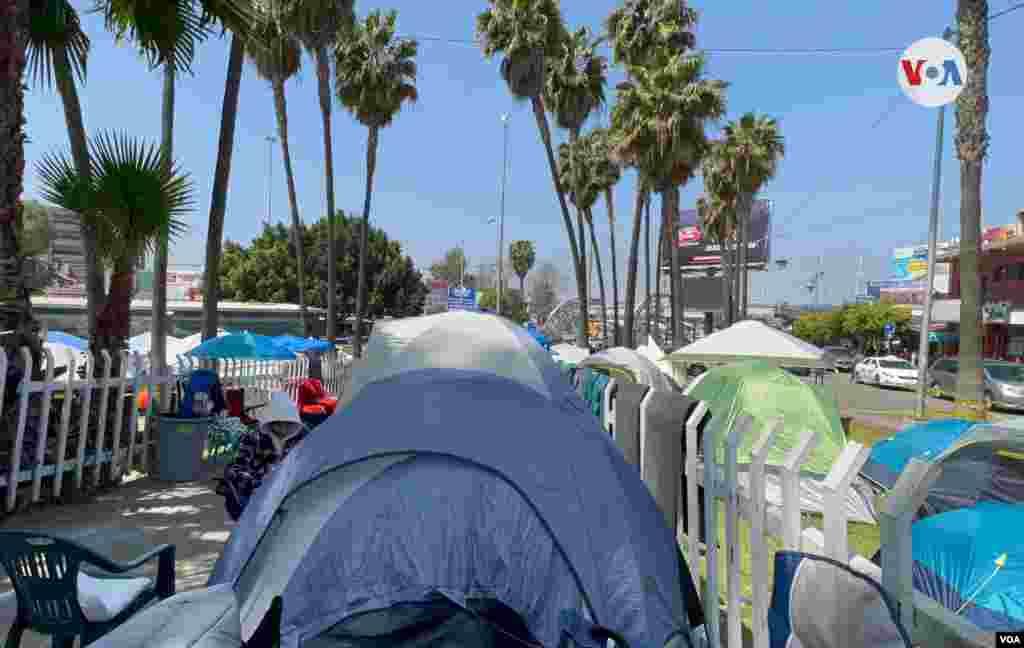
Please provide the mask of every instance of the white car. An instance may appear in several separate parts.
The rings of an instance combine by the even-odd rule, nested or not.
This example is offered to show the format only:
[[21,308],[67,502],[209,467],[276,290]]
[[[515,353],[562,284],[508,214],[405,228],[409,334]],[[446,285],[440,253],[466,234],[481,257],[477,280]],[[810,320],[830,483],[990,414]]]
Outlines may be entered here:
[[854,381],[860,383],[866,383],[883,386],[902,388],[913,388],[917,386],[918,378],[918,369],[905,360],[892,356],[885,357],[869,357],[857,364],[854,370]]

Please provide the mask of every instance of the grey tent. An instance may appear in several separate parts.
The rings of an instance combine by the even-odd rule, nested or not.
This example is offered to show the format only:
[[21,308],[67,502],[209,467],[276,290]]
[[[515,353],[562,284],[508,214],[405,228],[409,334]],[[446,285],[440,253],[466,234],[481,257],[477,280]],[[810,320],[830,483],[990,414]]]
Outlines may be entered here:
[[[395,359],[384,366],[360,366],[351,402],[302,441],[254,494],[216,566],[207,589],[174,597],[141,613],[101,641],[100,648],[137,648],[156,644],[233,648],[250,639],[278,595],[283,600],[282,648],[448,645],[520,647],[527,644],[603,647],[599,632],[616,633],[632,645],[690,647],[692,629],[703,624],[700,601],[677,544],[648,490],[548,358],[541,358],[526,330],[496,317],[477,316],[414,321],[398,335],[386,334]],[[433,345],[456,343],[473,356],[477,369],[464,367],[465,355],[431,351]],[[522,346],[528,363],[509,369],[512,348]]]
[[679,392],[680,388],[675,381],[663,372],[654,362],[637,351],[623,347],[615,347],[592,355],[578,363],[579,368],[590,368],[606,372],[610,369],[628,373],[635,383],[644,385],[656,391]]

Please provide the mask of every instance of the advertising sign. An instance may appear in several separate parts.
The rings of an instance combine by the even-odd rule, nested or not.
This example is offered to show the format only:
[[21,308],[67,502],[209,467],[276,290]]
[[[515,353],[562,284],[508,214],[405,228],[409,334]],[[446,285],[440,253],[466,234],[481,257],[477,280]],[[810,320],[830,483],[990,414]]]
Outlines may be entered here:
[[918,40],[909,46],[900,58],[897,70],[898,84],[906,96],[916,104],[926,107],[939,107],[953,102],[961,93],[967,80],[967,68],[964,56],[958,48],[943,38],[930,37]]
[[[721,266],[721,245],[705,238],[700,226],[697,210],[680,210],[678,249],[683,269],[709,269]],[[748,256],[748,267],[762,267],[770,261],[770,238],[771,200],[755,200],[752,207],[749,231]]]
[[476,291],[472,288],[465,288],[449,287],[447,302],[449,311],[462,310],[478,311],[478,307],[476,299]]
[[893,251],[893,279],[904,280],[918,280],[925,279],[927,275],[927,245],[920,245],[911,247],[897,248]]
[[992,245],[1007,240],[1015,235],[1016,231],[1016,227],[1012,225],[1006,225],[1008,226],[991,227],[984,229],[982,233],[982,250]]
[[445,280],[432,280],[430,286],[430,292],[427,297],[425,307],[428,313],[436,312],[447,308],[449,283]]

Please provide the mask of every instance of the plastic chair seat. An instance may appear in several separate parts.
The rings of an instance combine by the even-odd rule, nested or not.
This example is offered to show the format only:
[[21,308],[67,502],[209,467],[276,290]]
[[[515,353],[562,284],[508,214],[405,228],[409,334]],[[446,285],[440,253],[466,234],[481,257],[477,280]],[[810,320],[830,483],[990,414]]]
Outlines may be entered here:
[[96,623],[110,621],[122,612],[135,600],[152,586],[152,578],[95,578],[81,572],[78,575],[78,600],[83,614],[88,621]]

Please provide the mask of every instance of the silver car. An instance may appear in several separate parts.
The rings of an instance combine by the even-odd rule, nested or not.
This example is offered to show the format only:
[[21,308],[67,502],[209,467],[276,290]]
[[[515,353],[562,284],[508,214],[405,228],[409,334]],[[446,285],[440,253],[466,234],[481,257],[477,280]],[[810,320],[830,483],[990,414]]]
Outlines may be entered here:
[[[984,389],[983,396],[987,408],[1000,407],[1024,411],[1024,365],[1005,362],[984,361]],[[954,358],[944,358],[935,362],[929,371],[929,389],[935,395],[950,397],[955,396],[959,362]]]
[[854,357],[852,351],[846,347],[836,346],[831,346],[823,349],[832,356],[835,368],[840,371],[852,371],[854,363]]

